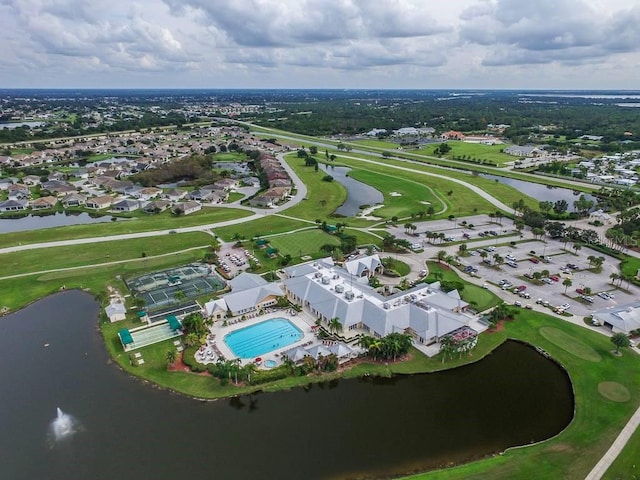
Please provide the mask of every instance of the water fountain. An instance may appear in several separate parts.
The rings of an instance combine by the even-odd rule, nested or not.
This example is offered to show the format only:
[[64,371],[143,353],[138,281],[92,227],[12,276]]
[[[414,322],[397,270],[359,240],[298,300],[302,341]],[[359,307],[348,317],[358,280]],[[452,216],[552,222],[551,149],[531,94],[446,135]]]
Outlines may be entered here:
[[63,439],[75,433],[75,423],[73,417],[65,413],[59,408],[57,408],[57,416],[52,423],[52,430],[56,441]]

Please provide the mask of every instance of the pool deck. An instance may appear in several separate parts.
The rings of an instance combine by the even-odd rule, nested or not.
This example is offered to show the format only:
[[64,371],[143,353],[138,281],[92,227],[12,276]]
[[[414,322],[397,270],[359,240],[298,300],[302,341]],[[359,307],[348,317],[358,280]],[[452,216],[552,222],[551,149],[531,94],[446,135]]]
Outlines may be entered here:
[[[201,350],[202,354],[196,354],[196,360],[202,363],[214,363],[220,354],[226,359],[233,359],[237,357],[226,344],[224,340],[225,336],[234,331],[274,318],[283,318],[288,320],[303,332],[303,337],[299,340],[286,346],[261,355],[262,363],[261,368],[265,368],[264,363],[269,360],[275,361],[276,366],[281,364],[281,354],[286,351],[299,346],[307,347],[321,342],[316,336],[312,328],[315,324],[315,319],[305,312],[294,312],[289,309],[272,309],[263,315],[249,314],[246,320],[240,321],[238,317],[227,320],[227,326],[223,326],[225,321],[218,320],[210,328],[210,334],[206,344]],[[255,359],[241,359],[242,366],[252,362]]]

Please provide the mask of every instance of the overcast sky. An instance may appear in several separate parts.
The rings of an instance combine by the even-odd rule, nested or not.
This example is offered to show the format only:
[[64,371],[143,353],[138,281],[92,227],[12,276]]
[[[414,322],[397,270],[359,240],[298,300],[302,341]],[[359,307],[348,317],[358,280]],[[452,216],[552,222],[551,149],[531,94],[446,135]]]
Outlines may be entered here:
[[123,88],[441,88],[640,89],[640,0],[0,0],[0,87]]

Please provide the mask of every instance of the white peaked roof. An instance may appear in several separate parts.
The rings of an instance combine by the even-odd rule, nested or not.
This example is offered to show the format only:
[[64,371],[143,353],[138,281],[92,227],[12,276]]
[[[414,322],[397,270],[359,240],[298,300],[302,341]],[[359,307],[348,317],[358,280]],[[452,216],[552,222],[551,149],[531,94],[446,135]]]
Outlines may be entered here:
[[267,285],[268,283],[265,279],[258,275],[244,272],[237,276],[232,279],[228,282],[231,287],[233,292],[237,292],[249,289],[260,286]]
[[377,268],[382,265],[382,263],[378,255],[374,254],[369,256],[349,261],[344,263],[344,267],[349,274],[355,275],[359,277],[366,271],[370,271],[372,272]]
[[306,350],[308,354],[308,355],[317,360],[318,359],[320,355],[325,357],[330,355],[332,352],[326,347],[323,345],[319,344],[312,347],[307,348]]
[[283,355],[286,355],[291,361],[296,362],[297,362],[301,360],[306,356],[310,354],[303,348],[301,347],[295,347],[291,349],[286,351]]
[[328,347],[329,351],[334,354],[339,358],[351,355],[353,353],[353,349],[347,345],[341,342],[338,342]]
[[259,286],[234,293],[234,292],[228,294],[223,297],[230,311],[235,312],[245,311],[255,306],[260,303],[269,296],[284,296],[282,290],[275,284],[271,283],[263,286]]
[[205,311],[207,316],[211,316],[215,313],[219,311],[225,312],[229,309],[223,297],[219,299],[215,299],[210,301],[205,304]]

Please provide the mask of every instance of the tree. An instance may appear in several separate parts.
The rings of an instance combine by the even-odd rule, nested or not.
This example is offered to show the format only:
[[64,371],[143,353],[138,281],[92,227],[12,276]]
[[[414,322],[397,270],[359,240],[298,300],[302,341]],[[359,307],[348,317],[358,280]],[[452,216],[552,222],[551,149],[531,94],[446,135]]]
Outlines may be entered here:
[[330,332],[337,333],[342,331],[342,323],[341,323],[339,318],[337,317],[333,317],[328,323],[328,327]]
[[441,250],[437,252],[437,259],[439,262],[443,262],[446,258],[447,257],[447,253],[445,250]]
[[435,208],[431,205],[429,205],[426,210],[426,212],[430,217],[434,217],[433,216],[435,212]]
[[177,358],[177,353],[175,349],[171,349],[166,352],[165,357],[169,365],[173,365],[175,362]]
[[580,244],[576,243],[571,247],[575,250],[576,255],[578,251],[582,249],[582,246]]
[[618,355],[620,354],[620,348],[624,348],[630,346],[630,339],[626,334],[622,332],[614,333],[611,338],[611,342],[616,346],[615,354]]
[[567,289],[572,286],[572,281],[568,278],[567,278],[563,280],[562,285],[565,286],[565,294],[567,290]]
[[568,202],[565,200],[559,200],[554,203],[553,209],[555,213],[559,215],[566,212],[568,208]]
[[309,151],[312,155],[316,155],[318,152],[318,150],[317,146],[314,145],[309,147]]

